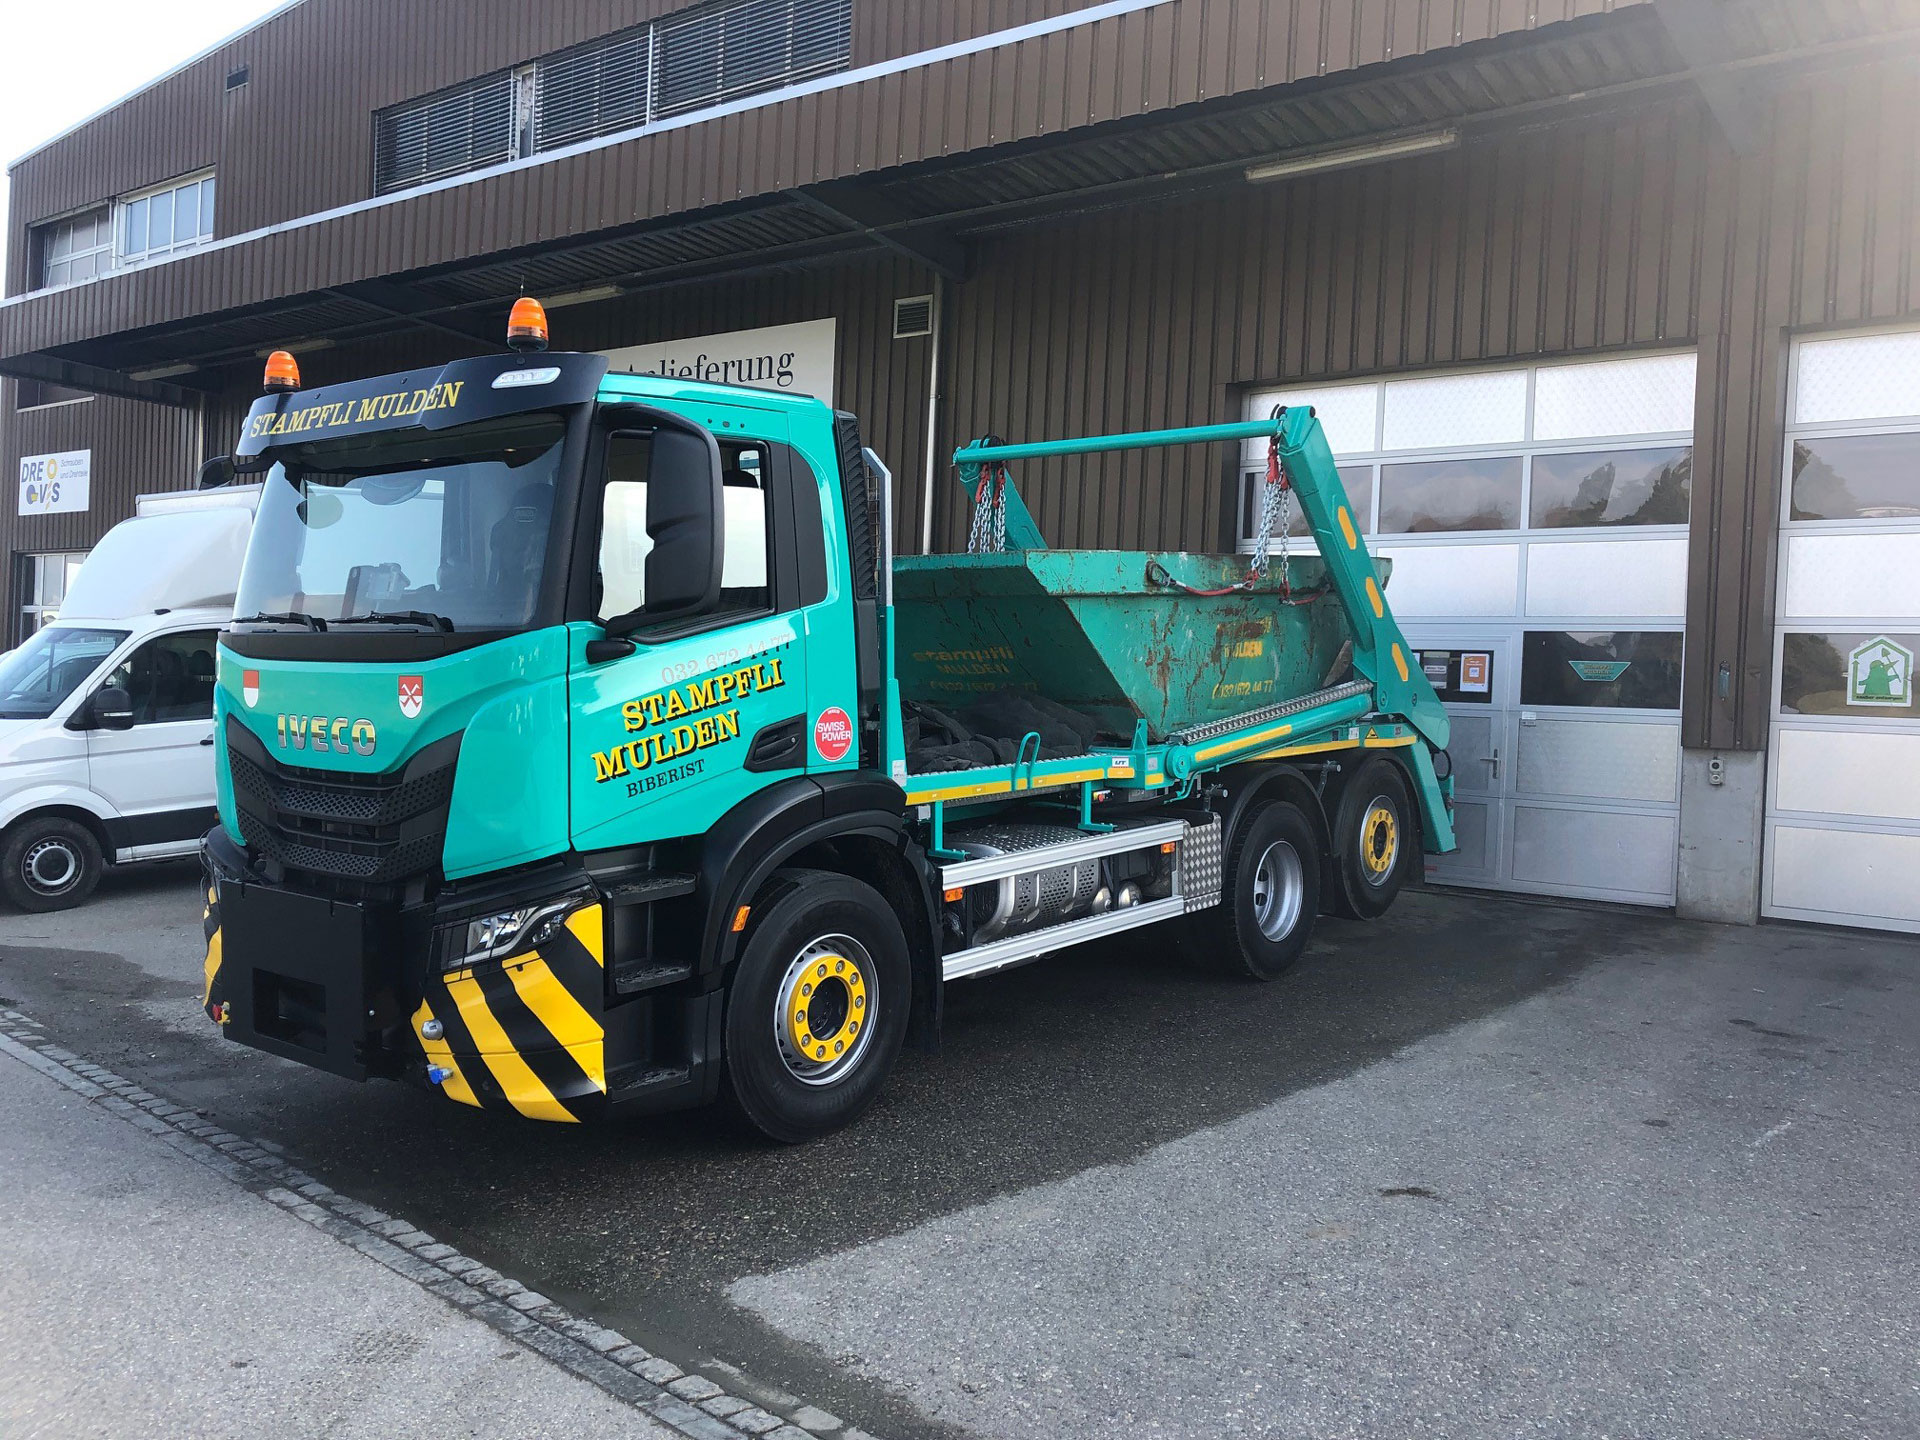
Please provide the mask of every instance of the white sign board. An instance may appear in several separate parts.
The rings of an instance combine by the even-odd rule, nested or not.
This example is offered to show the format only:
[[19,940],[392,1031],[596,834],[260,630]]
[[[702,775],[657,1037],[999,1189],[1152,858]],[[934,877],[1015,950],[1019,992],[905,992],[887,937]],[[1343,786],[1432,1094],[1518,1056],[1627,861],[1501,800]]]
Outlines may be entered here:
[[610,370],[756,388],[811,396],[832,405],[837,321],[828,319],[609,350]]
[[22,516],[87,511],[89,507],[90,450],[22,457],[20,464],[18,514]]

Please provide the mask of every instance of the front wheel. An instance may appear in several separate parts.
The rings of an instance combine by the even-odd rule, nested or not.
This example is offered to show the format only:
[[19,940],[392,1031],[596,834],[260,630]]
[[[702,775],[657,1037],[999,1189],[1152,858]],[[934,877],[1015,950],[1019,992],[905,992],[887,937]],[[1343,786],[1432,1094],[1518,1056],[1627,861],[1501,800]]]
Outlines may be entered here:
[[18,909],[35,913],[63,910],[81,904],[96,888],[105,865],[101,847],[92,832],[79,822],[59,816],[44,815],[27,817],[11,827],[0,850],[0,886]]
[[765,1137],[794,1144],[827,1133],[852,1121],[873,1101],[896,1060],[905,1037],[910,1006],[911,969],[901,923],[875,889],[859,881],[829,872],[792,870],[779,872],[754,903],[751,927],[727,995],[726,1064],[729,1098],[743,1117]]
[[1320,883],[1320,848],[1314,827],[1300,807],[1288,802],[1265,803],[1243,818],[1225,856],[1221,904],[1198,916],[1210,955],[1229,972],[1260,980],[1272,980],[1291,968],[1305,951],[1315,924]]

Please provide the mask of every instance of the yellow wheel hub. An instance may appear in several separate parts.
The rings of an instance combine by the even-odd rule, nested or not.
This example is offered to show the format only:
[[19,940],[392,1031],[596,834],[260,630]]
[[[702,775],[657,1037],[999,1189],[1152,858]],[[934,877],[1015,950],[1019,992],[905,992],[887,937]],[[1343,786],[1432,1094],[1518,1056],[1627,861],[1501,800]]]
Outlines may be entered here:
[[785,1022],[787,1042],[798,1055],[817,1065],[830,1065],[852,1050],[867,1022],[868,983],[860,966],[843,954],[831,953],[814,956],[787,991]]
[[1380,880],[1392,873],[1398,856],[1397,820],[1393,810],[1385,804],[1375,803],[1367,812],[1362,828],[1362,860],[1370,878]]

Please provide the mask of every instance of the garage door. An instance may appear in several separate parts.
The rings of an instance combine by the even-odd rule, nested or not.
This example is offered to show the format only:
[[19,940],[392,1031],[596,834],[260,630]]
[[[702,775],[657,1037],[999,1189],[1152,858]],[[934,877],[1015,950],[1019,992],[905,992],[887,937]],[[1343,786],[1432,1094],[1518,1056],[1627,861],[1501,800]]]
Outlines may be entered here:
[[1920,932],[1920,708],[1915,705],[1914,659],[1920,652],[1920,331],[1807,338],[1795,346],[1791,369],[1776,640],[1776,681],[1763,892],[1763,913],[1776,916]]
[[[1372,549],[1394,561],[1387,594],[1453,716],[1459,852],[1430,862],[1429,876],[1438,882],[1661,905],[1674,903],[1677,868],[1680,688],[1696,357],[1685,352],[1267,391],[1250,397],[1249,415],[1266,415],[1275,404],[1312,404],[1320,415]],[[1263,456],[1256,444],[1247,449],[1242,544],[1252,544],[1254,486]]]

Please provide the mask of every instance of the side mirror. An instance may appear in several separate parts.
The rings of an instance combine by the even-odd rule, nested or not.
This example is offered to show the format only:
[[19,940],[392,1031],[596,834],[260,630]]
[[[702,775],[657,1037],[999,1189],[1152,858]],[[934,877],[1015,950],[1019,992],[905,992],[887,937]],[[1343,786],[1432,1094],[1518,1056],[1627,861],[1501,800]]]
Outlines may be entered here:
[[124,731],[133,728],[135,719],[131,697],[125,689],[115,686],[107,686],[93,693],[88,703],[88,720],[93,728],[112,731]]
[[235,467],[231,456],[216,456],[205,461],[199,469],[197,488],[203,490],[222,487],[232,483],[235,477]]
[[722,459],[715,439],[704,431],[661,429],[653,437],[651,474],[648,489],[646,526],[653,546],[645,561],[646,608],[649,618],[683,618],[711,608],[719,601],[724,551]]

